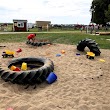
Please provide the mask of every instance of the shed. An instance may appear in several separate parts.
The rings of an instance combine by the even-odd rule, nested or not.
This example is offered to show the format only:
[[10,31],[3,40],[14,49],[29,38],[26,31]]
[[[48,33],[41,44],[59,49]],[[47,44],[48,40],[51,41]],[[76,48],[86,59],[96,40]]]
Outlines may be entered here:
[[42,31],[43,30],[47,30],[48,31],[50,29],[51,25],[51,21],[36,21],[36,26],[39,28],[37,29]]
[[13,22],[13,31],[19,31],[17,32],[21,31],[25,31],[23,32],[28,31],[27,20],[20,20],[14,19]]

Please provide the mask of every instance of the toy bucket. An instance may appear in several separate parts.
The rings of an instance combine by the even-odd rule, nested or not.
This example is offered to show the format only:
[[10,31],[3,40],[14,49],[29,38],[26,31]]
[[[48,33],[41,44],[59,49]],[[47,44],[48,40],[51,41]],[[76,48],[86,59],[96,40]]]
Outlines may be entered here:
[[57,79],[57,75],[56,77],[55,73],[51,72],[47,78],[46,81],[50,84],[56,81]]

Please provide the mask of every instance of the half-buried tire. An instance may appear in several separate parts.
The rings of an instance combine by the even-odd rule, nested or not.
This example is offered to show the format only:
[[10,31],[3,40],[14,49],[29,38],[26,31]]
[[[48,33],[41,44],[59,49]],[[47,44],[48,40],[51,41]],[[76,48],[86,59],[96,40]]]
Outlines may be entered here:
[[101,53],[99,49],[98,45],[95,41],[95,40],[90,39],[86,38],[86,39],[79,41],[77,45],[77,50],[82,51],[84,51],[85,47],[87,46],[90,50],[92,52],[96,55],[94,56],[100,56],[100,52]]
[[[29,57],[25,58],[20,58],[14,59],[10,61],[7,67],[2,65],[1,63],[0,66],[0,75],[3,80],[12,82],[13,83],[21,84],[26,85],[26,84],[33,85],[41,83],[44,81],[45,81],[51,71],[52,72],[54,69],[54,65],[52,61],[50,59],[41,57],[36,58],[34,57]],[[29,62],[37,63],[41,65],[41,67],[29,70],[23,71],[13,71],[9,69],[12,65],[17,65],[17,64],[21,65],[23,62],[27,63],[27,65],[31,63]]]
[[53,44],[50,42],[32,42],[28,40],[26,43],[26,44],[34,46],[40,46],[49,44]]

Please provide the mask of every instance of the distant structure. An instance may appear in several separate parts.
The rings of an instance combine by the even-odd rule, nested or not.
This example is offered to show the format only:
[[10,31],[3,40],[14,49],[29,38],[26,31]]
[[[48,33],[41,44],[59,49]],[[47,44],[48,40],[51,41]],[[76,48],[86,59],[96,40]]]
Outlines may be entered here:
[[47,31],[50,30],[51,22],[52,21],[36,21],[36,25],[38,29],[38,31],[47,30]]
[[28,29],[30,29],[34,28],[34,23],[28,23],[27,26],[28,24]]
[[13,19],[13,31],[18,32],[22,31],[23,32],[28,31],[27,20],[23,20]]
[[2,23],[4,24],[0,24],[0,30],[3,31],[7,31],[7,27],[9,25],[6,23]]

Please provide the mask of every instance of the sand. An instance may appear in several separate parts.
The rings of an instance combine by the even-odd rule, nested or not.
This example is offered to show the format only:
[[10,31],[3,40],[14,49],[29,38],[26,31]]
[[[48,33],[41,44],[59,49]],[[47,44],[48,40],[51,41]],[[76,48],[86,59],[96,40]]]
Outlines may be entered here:
[[[15,54],[15,58],[21,57],[36,56],[34,57],[42,56],[48,58],[50,58],[53,62],[55,66],[54,67],[54,72],[57,76],[58,77],[57,81],[51,84],[48,84],[45,82],[40,85],[38,85],[36,89],[33,89],[33,86],[31,86],[27,89],[24,89],[24,86],[15,84],[13,84],[10,82],[6,82],[0,78],[0,110],[6,110],[10,108],[10,110],[110,110],[110,50],[104,49],[100,49],[101,53],[101,56],[97,56],[94,60],[90,60],[86,58],[86,52],[80,52],[76,50],[76,46],[74,45],[55,44],[50,46],[46,45],[41,47],[35,47],[27,45],[24,43],[6,43],[2,44],[2,42],[0,45],[6,45],[6,47],[0,47],[0,53],[2,54],[3,51],[7,49],[14,51],[15,51],[19,48],[22,48],[22,52],[17,55],[18,54]],[[7,63],[13,58],[2,58],[2,56],[1,55],[0,62],[7,66]],[[65,50],[65,54],[61,54],[61,49],[62,50]],[[62,55],[60,57],[56,57],[56,54],[60,54]],[[85,47],[85,51],[89,51],[89,49]],[[101,62],[100,59],[106,60],[104,61],[106,62]],[[80,56],[76,55],[76,53],[80,53]]]

